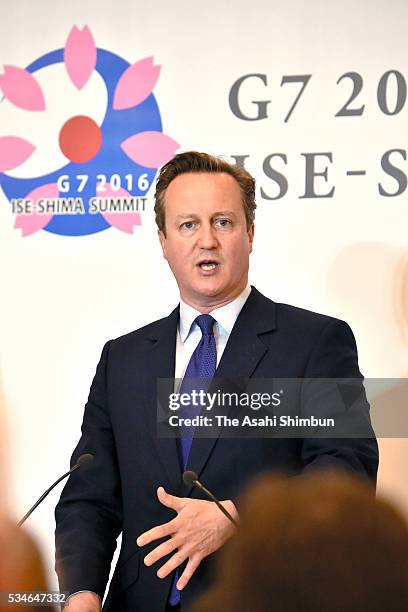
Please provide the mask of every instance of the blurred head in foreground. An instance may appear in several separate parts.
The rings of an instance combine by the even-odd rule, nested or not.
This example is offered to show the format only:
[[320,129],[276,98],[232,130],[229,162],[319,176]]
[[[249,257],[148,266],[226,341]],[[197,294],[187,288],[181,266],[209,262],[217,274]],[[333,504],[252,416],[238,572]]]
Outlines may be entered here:
[[[24,528],[18,528],[14,521],[9,518],[7,480],[6,476],[7,452],[8,448],[6,415],[4,395],[2,391],[2,383],[0,374],[0,497],[1,501],[0,514],[0,612],[17,612],[22,611],[30,612],[41,608],[31,605],[20,605],[7,603],[9,593],[22,593],[32,591],[46,592],[47,588],[43,565],[39,551],[34,541]],[[50,608],[41,607],[42,611]]]
[[273,476],[264,477],[249,490],[240,509],[241,523],[238,532],[223,550],[217,584],[193,607],[192,612],[221,611],[226,612],[329,612],[402,612],[408,610],[408,526],[402,517],[389,503],[376,499],[367,485],[346,475],[325,473],[289,479]]
[[44,592],[48,590],[45,578],[43,564],[37,547],[32,539],[24,530],[19,528],[5,516],[0,515],[0,593],[3,593],[3,600],[0,600],[0,611],[16,612],[22,610],[28,612],[41,609],[33,605],[11,605],[4,602],[5,593]]

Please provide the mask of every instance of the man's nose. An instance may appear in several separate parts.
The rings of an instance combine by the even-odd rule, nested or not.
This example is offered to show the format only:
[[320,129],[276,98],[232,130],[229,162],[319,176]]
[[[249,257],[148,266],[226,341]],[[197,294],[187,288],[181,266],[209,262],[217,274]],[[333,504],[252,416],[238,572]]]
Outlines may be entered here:
[[200,228],[198,238],[198,246],[202,249],[212,249],[218,247],[218,241],[215,228],[210,224],[203,224]]

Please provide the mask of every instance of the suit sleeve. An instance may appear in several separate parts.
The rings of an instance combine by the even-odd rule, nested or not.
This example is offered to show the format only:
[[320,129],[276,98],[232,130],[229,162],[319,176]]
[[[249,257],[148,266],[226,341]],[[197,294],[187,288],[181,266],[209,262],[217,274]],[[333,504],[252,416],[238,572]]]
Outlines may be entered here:
[[110,419],[108,405],[107,373],[110,341],[104,347],[96,372],[85,409],[80,440],[72,455],[71,464],[73,466],[82,454],[89,453],[95,457],[91,464],[79,469],[72,474],[63,490],[55,512],[56,522],[56,569],[61,589],[70,593],[86,590],[96,592],[102,599],[107,583],[113,554],[116,547],[116,540],[122,528],[122,508],[120,483],[114,439]]
[[378,446],[370,423],[369,408],[363,384],[363,377],[359,371],[357,349],[355,339],[351,329],[345,322],[338,320],[331,320],[322,331],[307,363],[305,374],[306,392],[302,403],[306,408],[306,412],[319,410],[326,414],[334,410],[339,418],[343,418],[346,435],[338,438],[318,437],[304,439],[302,445],[302,460],[304,467],[303,471],[318,469],[345,469],[366,477],[375,484],[378,466]]

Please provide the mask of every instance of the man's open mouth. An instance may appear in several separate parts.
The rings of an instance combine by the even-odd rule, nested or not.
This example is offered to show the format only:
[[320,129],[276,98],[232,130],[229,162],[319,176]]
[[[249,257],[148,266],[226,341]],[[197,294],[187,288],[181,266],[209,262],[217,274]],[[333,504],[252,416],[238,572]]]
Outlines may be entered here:
[[201,269],[205,271],[210,271],[214,269],[219,265],[218,262],[211,260],[205,260],[207,261],[203,261],[198,264]]

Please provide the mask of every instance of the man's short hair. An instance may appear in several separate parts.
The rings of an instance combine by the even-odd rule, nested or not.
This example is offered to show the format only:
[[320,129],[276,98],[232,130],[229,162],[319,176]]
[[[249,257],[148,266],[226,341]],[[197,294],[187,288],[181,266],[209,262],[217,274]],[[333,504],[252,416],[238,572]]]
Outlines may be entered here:
[[155,213],[156,223],[159,229],[165,234],[165,196],[167,188],[172,181],[179,175],[189,173],[226,173],[233,177],[237,182],[241,191],[243,207],[246,219],[247,229],[249,230],[254,221],[256,204],[255,199],[255,179],[241,166],[229,163],[223,159],[203,152],[190,151],[178,154],[174,157],[162,167],[159,173],[156,186],[155,199]]

